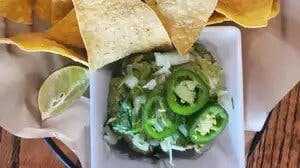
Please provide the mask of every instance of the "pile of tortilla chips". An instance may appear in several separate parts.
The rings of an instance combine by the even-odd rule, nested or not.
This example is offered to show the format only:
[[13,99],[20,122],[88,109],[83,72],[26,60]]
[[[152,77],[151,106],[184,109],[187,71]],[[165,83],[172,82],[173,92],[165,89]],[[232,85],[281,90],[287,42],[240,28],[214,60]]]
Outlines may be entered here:
[[223,21],[227,21],[230,20],[244,27],[253,28],[263,27],[267,26],[268,20],[274,17],[278,14],[280,6],[279,1],[280,0],[250,0],[252,1],[246,0],[219,0],[217,6],[215,10],[221,15],[217,16],[219,17],[213,16],[213,20],[215,20],[210,23],[219,23]]
[[52,27],[42,32],[36,32],[25,34],[20,34],[16,36],[7,38],[0,38],[0,43],[13,44],[26,51],[33,52],[39,52],[41,51],[54,53],[65,56],[90,67],[91,70],[95,70],[133,53],[144,52],[156,49],[162,50],[169,49],[173,46],[182,54],[186,53],[191,47],[196,40],[203,28],[207,25],[228,21],[232,21],[244,27],[254,28],[266,26],[269,19],[277,15],[280,7],[279,0],[171,0],[74,0],[0,0],[0,15],[14,22],[25,24],[33,24],[32,14],[36,14],[41,19],[50,23]]

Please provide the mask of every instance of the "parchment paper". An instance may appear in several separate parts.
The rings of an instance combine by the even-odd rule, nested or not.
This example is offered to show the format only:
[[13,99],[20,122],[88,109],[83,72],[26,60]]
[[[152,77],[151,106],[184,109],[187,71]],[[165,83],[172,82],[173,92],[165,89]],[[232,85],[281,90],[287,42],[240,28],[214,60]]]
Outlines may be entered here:
[[245,125],[247,130],[256,131],[261,129],[268,114],[272,109],[300,80],[300,19],[299,15],[300,7],[300,1],[292,0],[281,1],[281,12],[276,18],[271,20],[268,27],[259,29],[242,29],[243,54],[244,62],[244,84],[245,106]]
[[[89,100],[85,98],[81,98],[68,110],[63,114],[55,118],[49,119],[42,123],[40,117],[37,105],[37,98],[38,90],[46,77],[54,71],[68,64],[69,60],[66,60],[59,56],[46,53],[29,53],[21,51],[13,46],[5,45],[0,45],[0,126],[7,130],[13,134],[25,138],[56,137],[61,140],[73,150],[78,156],[84,168],[89,166]],[[300,6],[300,2],[295,0],[286,0],[281,3],[282,8],[279,16],[272,20],[267,28],[255,29],[242,29],[243,54],[244,64],[244,80],[245,110],[245,126],[247,130],[257,131],[261,129],[268,113],[275,105],[300,79],[300,20],[299,16]],[[0,33],[1,37],[13,35],[22,32],[36,31],[44,28],[41,24],[30,26],[20,25],[0,19]],[[249,137],[245,140],[249,143]]]

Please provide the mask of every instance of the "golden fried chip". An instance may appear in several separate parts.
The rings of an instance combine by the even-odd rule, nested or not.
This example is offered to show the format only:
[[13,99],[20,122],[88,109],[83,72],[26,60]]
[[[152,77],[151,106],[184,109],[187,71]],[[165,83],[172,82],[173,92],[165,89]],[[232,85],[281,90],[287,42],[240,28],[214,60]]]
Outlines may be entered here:
[[35,12],[39,18],[46,21],[51,22],[51,13],[52,7],[51,9],[52,1],[53,0],[37,0],[35,1],[34,10]]
[[272,9],[271,8],[270,18],[272,18],[276,16],[277,16],[277,15],[279,12],[280,8],[280,4],[279,0],[273,0]]
[[76,17],[75,10],[73,9],[61,20],[51,27],[47,32],[50,37],[51,35],[51,38],[63,44],[68,45],[79,48],[84,48],[84,44],[82,40],[81,35],[79,31],[78,23],[76,19]]
[[34,9],[37,15],[43,20],[50,22],[51,24],[55,24],[57,22],[69,13],[73,8],[72,0],[36,0],[35,3]]
[[224,15],[228,18],[241,25],[245,27],[253,28],[258,27],[262,27],[266,26],[271,14],[272,4],[273,6],[273,0],[250,0],[252,1],[246,0],[219,0],[216,8],[217,9],[215,10]]
[[74,0],[74,6],[76,10],[76,14],[79,24],[80,31],[87,50],[90,67],[91,70],[95,70],[104,66],[105,65],[129,55],[133,53],[144,52],[160,47],[171,47],[171,43],[167,33],[159,19],[153,11],[145,4],[139,0],[110,0],[96,1]]
[[178,1],[170,0],[144,0],[148,5],[153,8],[156,13],[163,23],[169,34],[174,45],[180,54],[185,54],[190,49],[198,37],[200,32],[205,26],[209,18],[213,12],[217,3],[217,0],[176,0]]
[[228,17],[227,19],[223,14],[221,14],[215,11],[214,12],[210,17],[208,21],[207,25],[210,25],[224,22],[225,21],[229,21]]
[[32,7],[33,3],[32,0],[0,0],[0,16],[6,17],[8,19],[15,22],[19,23],[28,24],[32,24]]
[[52,4],[51,23],[53,24],[57,22],[64,17],[74,8],[73,5],[72,0],[52,0]]
[[14,36],[10,38],[0,38],[0,43],[9,44],[13,44],[25,51],[32,52],[49,52],[57,54],[64,56],[88,66],[87,59],[84,55],[84,51],[78,49],[72,48],[70,48],[58,43],[54,40],[51,39],[47,34],[43,33],[30,33],[28,34],[23,34]]
[[75,14],[75,10],[72,10],[61,20],[55,24],[48,31],[41,33],[33,33],[23,34],[15,36],[8,38],[0,38],[0,43],[13,44],[17,46],[21,49],[25,51],[32,52],[49,52],[65,56],[83,64],[88,66],[86,53],[85,53],[83,41],[82,41],[77,22]]

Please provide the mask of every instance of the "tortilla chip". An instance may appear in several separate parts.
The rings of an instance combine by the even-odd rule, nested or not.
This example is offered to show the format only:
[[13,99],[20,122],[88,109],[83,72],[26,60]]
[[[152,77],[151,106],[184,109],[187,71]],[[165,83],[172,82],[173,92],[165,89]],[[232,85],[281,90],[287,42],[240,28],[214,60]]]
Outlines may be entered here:
[[32,4],[33,4],[32,0],[0,0],[0,16],[6,17],[8,19],[15,22],[19,23],[28,24],[32,24]]
[[272,18],[276,16],[277,16],[277,15],[279,12],[280,8],[280,4],[279,0],[273,0],[272,9],[271,10],[270,17],[268,18]]
[[52,8],[51,19],[51,23],[53,24],[57,22],[67,15],[74,7],[73,6],[72,0],[52,0]]
[[266,26],[270,17],[270,15],[273,3],[273,0],[250,0],[252,1],[246,0],[219,0],[216,9],[216,11],[224,15],[238,24],[242,25],[242,26],[251,28],[262,27]]
[[72,59],[73,60],[88,66],[86,53],[85,53],[83,41],[82,41],[77,22],[75,14],[75,10],[72,10],[61,20],[51,27],[48,31],[41,33],[33,33],[23,34],[15,36],[8,38],[0,38],[0,43],[13,44],[17,46],[21,49],[25,51],[32,52],[49,52],[61,55]]
[[207,25],[210,25],[225,22],[223,21],[228,21],[231,20],[225,17],[227,16],[223,16],[225,15],[219,13],[215,11],[214,12],[210,17],[208,21]]
[[0,38],[0,43],[9,44],[13,44],[25,51],[32,52],[49,52],[61,55],[69,58],[77,62],[79,62],[87,66],[88,66],[87,60],[85,56],[84,51],[78,49],[72,48],[68,48],[63,45],[58,43],[54,40],[51,39],[47,34],[43,33],[30,33],[28,34],[23,34],[14,36],[10,38]]
[[63,44],[68,45],[79,48],[84,48],[84,44],[82,40],[81,35],[79,31],[78,23],[76,19],[76,17],[75,10],[73,9],[61,20],[51,27],[47,32],[50,37],[51,35],[51,38]]
[[174,45],[180,54],[184,54],[189,51],[189,50],[197,39],[201,31],[205,26],[209,18],[213,12],[217,3],[217,0],[176,0],[178,1],[170,0],[144,0],[148,5],[153,8],[156,13],[163,23],[169,34]]
[[52,24],[54,24],[60,20],[70,12],[73,8],[72,0],[36,0],[35,4],[34,9],[36,13],[41,19],[49,22]]
[[50,22],[51,22],[51,10],[52,0],[36,0],[34,7],[34,10],[38,17],[43,20]]
[[145,4],[139,0],[109,0],[97,1],[73,0],[76,11],[77,19],[78,17],[80,31],[87,50],[90,67],[91,70],[95,70],[104,66],[105,65],[120,59],[133,53],[144,52],[160,47],[171,47],[171,43],[167,33],[159,19],[153,11]]

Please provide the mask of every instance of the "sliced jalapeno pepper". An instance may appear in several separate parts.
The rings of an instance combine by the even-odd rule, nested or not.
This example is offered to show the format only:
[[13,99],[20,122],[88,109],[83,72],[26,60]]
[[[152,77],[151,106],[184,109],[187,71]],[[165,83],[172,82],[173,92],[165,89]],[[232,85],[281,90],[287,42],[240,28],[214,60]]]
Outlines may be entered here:
[[172,121],[176,121],[172,119],[172,115],[170,116],[167,112],[165,105],[164,99],[160,96],[152,96],[147,100],[143,110],[143,127],[148,136],[155,139],[162,139],[167,137],[171,135],[175,132],[176,132],[176,124]]
[[190,115],[202,108],[208,101],[209,97],[209,88],[201,78],[201,77],[192,71],[187,69],[180,69],[176,71],[175,71],[171,77],[169,84],[167,87],[167,101],[169,105],[173,112],[174,112],[181,115]]
[[210,105],[206,107],[202,110],[198,112],[193,120],[189,125],[189,136],[192,142],[196,144],[206,144],[212,141],[226,126],[228,122],[228,115],[226,112],[220,105],[214,104],[215,105]]

